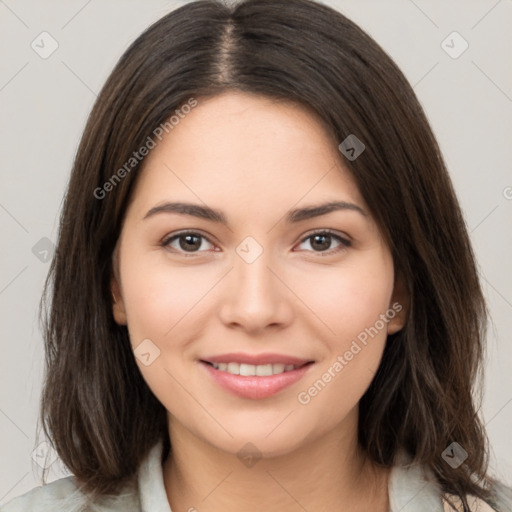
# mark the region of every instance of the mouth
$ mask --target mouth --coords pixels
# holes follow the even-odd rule
[[[259,357],[258,364],[253,364],[249,362],[241,362],[240,358],[246,361],[252,357],[243,356],[232,357],[230,355],[200,360],[201,367],[205,369],[210,378],[223,389],[241,398],[262,399],[270,397],[299,381],[314,364],[314,361],[301,360],[287,357]],[[277,362],[270,362],[270,359],[281,359]]]

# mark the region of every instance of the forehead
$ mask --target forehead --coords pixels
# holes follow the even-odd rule
[[[307,109],[296,104],[240,92],[228,92],[217,96],[197,99],[197,105],[186,114],[182,113],[179,120],[146,157],[136,190],[136,197],[152,202],[185,196],[197,202],[198,198],[208,203],[215,203],[225,209],[236,205],[261,211],[262,205],[278,205],[291,207],[303,201],[308,203],[336,199],[357,202],[363,207],[363,201],[352,176],[345,166],[336,143],[318,118]]]

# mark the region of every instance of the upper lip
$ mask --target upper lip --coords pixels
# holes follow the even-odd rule
[[[242,353],[229,353],[200,359],[205,362],[214,363],[226,363],[235,362],[241,364],[259,365],[270,364],[280,364],[301,366],[313,360],[303,359],[292,356],[272,353],[265,353],[254,355]]]

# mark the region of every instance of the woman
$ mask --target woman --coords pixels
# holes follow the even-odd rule
[[[306,0],[249,0],[229,7],[214,1],[194,2],[168,14],[143,33],[122,56],[94,105],[79,148],[62,212],[60,236],[48,283],[46,336],[47,372],[41,408],[44,429],[72,476],[33,490],[2,508],[4,512],[27,510],[278,510],[423,511],[460,510],[511,510],[511,490],[487,476],[487,450],[484,429],[471,395],[481,365],[485,328],[485,307],[463,218],[434,137],[411,87],[384,51],[358,27],[331,8]]]

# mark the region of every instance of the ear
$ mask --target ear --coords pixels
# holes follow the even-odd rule
[[[117,324],[122,325],[127,325],[127,320],[126,313],[122,296],[118,282],[116,278],[112,276],[111,285],[112,304],[113,312],[113,317]]]
[[[110,285],[112,300],[113,316],[116,323],[120,325],[127,325],[127,317],[121,290],[119,283],[120,282],[118,268],[118,247],[117,244],[113,252],[112,261],[112,275]]]
[[[391,311],[395,313],[393,317],[389,316],[390,318],[388,322],[387,329],[387,334],[394,334],[399,331],[404,327],[409,307],[409,295],[402,275],[396,274],[394,288],[389,307]]]

